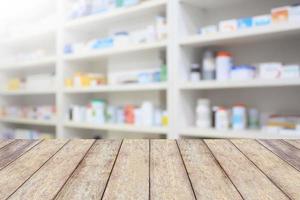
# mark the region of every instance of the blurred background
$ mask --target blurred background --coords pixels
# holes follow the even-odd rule
[[[28,139],[51,138],[266,138],[300,138],[300,5],[298,0],[104,0],[44,0],[8,1],[0,0],[0,138],[17,138]]]

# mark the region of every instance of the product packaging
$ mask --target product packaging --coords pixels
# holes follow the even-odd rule
[[[269,15],[259,15],[261,16],[257,16],[253,17],[253,26],[256,27],[267,26],[271,24],[272,20],[271,21],[271,16]]]
[[[223,33],[232,32],[237,31],[238,27],[238,21],[235,19],[231,19],[233,20],[227,20],[219,22],[219,31]]]
[[[253,19],[250,17],[246,18],[238,19],[238,29],[243,29],[252,28],[253,24]]]

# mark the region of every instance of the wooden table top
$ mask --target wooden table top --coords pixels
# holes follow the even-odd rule
[[[0,140],[0,199],[40,200],[55,199],[68,199],[75,200],[102,199],[111,200],[118,199],[125,200],[130,199],[134,200],[155,199],[163,200],[174,199],[182,200],[199,199],[211,199],[215,200],[224,199],[233,200],[244,199],[257,200],[276,199],[280,200],[287,199],[300,199],[300,140],[165,140],[45,140],[41,141],[13,140],[6,141]]]

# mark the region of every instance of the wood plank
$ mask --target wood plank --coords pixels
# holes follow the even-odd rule
[[[6,199],[14,192],[33,174],[52,156],[68,141],[65,140],[45,140],[40,143],[34,147],[21,157],[2,170],[0,172],[0,199]]]
[[[103,200],[136,199],[141,200],[148,199],[149,195],[149,140],[124,140],[114,167],[111,175],[106,189],[104,193]]]
[[[256,199],[272,200],[279,199],[277,200],[290,199],[282,192],[250,161],[228,140],[204,140],[229,177],[241,194],[243,198],[251,200]]]
[[[300,140],[283,140],[290,144],[298,148],[299,150],[300,148]]]
[[[293,166],[300,171],[300,149],[299,149],[294,146],[287,143],[282,140],[259,140],[259,142],[282,159],[284,160]]]
[[[12,140],[0,140],[0,149],[9,144],[14,141]]]
[[[95,143],[80,165],[76,170],[60,192],[56,199],[67,199],[78,200],[87,199],[91,200],[95,199],[101,199],[107,182],[110,174],[119,149],[121,144],[121,140],[100,140]]]
[[[256,141],[252,140],[232,140],[233,143],[258,167],[282,190],[292,199],[300,199],[300,190],[299,192],[300,184],[300,172],[278,157],[264,147]]]
[[[7,166],[8,165],[26,152],[34,146],[40,142],[41,141],[33,140],[17,140],[3,147],[0,151],[0,170]]]
[[[151,140],[150,149],[150,195],[151,199],[156,200],[162,199],[167,200],[183,200],[187,199],[191,200],[195,198],[191,184],[183,163],[178,147],[175,140]]]
[[[242,199],[239,193],[229,179],[226,174],[221,168],[207,147],[202,140],[178,140],[178,144],[190,178],[196,195],[197,199],[209,199],[213,200],[218,199],[229,200],[236,199],[234,200]]]
[[[94,142],[94,140],[72,140],[67,144],[38,171],[13,194],[9,199],[15,199],[24,200],[22,199],[38,200],[42,199],[45,200],[52,199],[56,196],[60,189],[64,184],[80,162],[83,158],[91,146]]]

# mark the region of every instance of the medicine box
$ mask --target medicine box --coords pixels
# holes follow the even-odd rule
[[[271,16],[269,15],[259,15],[261,16],[257,16],[253,17],[253,26],[256,27],[266,26],[271,24]]]
[[[297,5],[292,5],[289,10],[289,20],[292,22],[298,22],[299,24],[300,20],[300,4],[295,4]]]
[[[217,33],[218,31],[218,29],[216,25],[208,25],[210,26],[205,26],[200,29],[199,34],[203,35],[207,35]]]
[[[253,24],[253,20],[250,16],[249,18],[243,18],[238,20],[238,29],[243,29],[252,28]]]
[[[259,64],[259,78],[264,79],[276,79],[280,77],[281,70],[282,66],[282,63],[272,62],[274,63],[263,63]]]
[[[281,78],[299,78],[300,76],[300,66],[295,64],[296,65],[286,65],[282,67],[281,72]]]
[[[224,33],[237,31],[238,27],[238,21],[235,19],[231,19],[233,20],[227,20],[219,22],[219,31]]]
[[[290,8],[289,6],[283,6],[285,7],[280,7],[272,9],[271,12],[272,18],[272,22],[275,23],[287,22],[289,20],[289,16]]]

